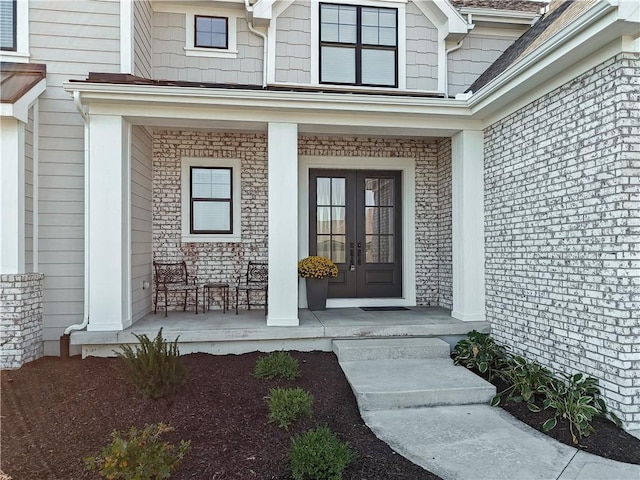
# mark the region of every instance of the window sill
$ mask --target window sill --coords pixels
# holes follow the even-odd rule
[[[207,235],[182,235],[181,238],[182,243],[233,243],[241,241],[241,235],[229,234]]]
[[[217,58],[237,58],[238,52],[237,50],[214,49],[202,48],[193,47],[195,48],[184,47],[186,56],[202,57]]]
[[[4,50],[0,50],[0,61],[4,61],[20,63],[28,63],[31,55],[27,52],[19,52]]]

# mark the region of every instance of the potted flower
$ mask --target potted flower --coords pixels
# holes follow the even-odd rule
[[[325,310],[328,287],[328,277],[337,277],[338,273],[338,268],[330,259],[318,256],[310,256],[303,259],[298,262],[298,275],[306,280],[307,302],[309,310]]]

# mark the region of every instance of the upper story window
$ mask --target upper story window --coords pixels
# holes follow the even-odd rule
[[[327,83],[352,85],[398,87],[398,20],[397,9],[376,7],[328,4],[322,3],[320,7],[320,83]]]
[[[0,50],[7,51],[17,51],[17,4],[16,0],[0,0]]]
[[[228,49],[228,18],[224,17],[213,17],[209,16],[195,15],[194,40],[194,47],[207,48]]]

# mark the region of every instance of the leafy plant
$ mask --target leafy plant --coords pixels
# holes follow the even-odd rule
[[[550,383],[545,389],[546,398],[543,403],[545,409],[552,408],[556,410],[554,417],[546,421],[543,425],[543,431],[549,431],[556,427],[559,418],[563,418],[569,422],[573,443],[577,444],[580,438],[588,436],[595,431],[591,423],[594,416],[608,417],[620,427],[621,422],[613,413],[608,411],[605,402],[599,396],[598,379],[579,373],[574,375],[560,374],[565,380]]]
[[[346,443],[342,442],[331,432],[327,426],[322,426],[293,438],[290,453],[290,459],[293,479],[298,480],[342,480],[342,474],[346,467],[355,459],[355,455]]]
[[[493,397],[491,401],[491,406],[497,406],[503,397],[511,401],[517,402],[526,401],[529,409],[534,412],[542,411],[542,407],[538,406],[536,402],[537,398],[545,395],[546,390],[555,380],[551,371],[534,362],[530,362],[520,356],[514,356],[507,359],[502,366],[496,373],[501,378],[508,384],[508,387]]]
[[[90,470],[97,470],[101,476],[110,480],[140,480],[163,479],[169,478],[171,471],[176,468],[190,449],[190,441],[182,440],[178,446],[160,440],[159,436],[174,429],[162,423],[146,425],[141,431],[134,427],[130,428],[124,439],[118,431],[111,432],[112,441],[100,451],[97,456],[84,458],[86,467]]]
[[[283,378],[293,380],[299,376],[298,362],[287,352],[281,351],[277,351],[262,357],[257,360],[254,375],[257,378],[266,379]]]
[[[303,259],[298,262],[298,275],[303,278],[316,278],[320,279],[330,277],[337,277],[338,273],[338,268],[330,259],[319,256],[310,256]]]
[[[153,341],[145,335],[135,335],[141,345],[135,347],[135,351],[128,345],[121,345],[122,352],[115,352],[117,356],[123,359],[129,368],[129,377],[140,393],[146,398],[156,399],[176,392],[186,379],[186,369],[181,361],[177,341],[169,343],[162,338],[162,327]]]
[[[504,363],[506,359],[506,348],[495,343],[495,341],[487,334],[473,330],[468,334],[468,338],[462,340],[457,343],[454,349],[453,356],[454,364],[460,364],[470,369],[474,369],[486,375],[490,381],[496,372]]]
[[[313,396],[303,388],[293,388],[283,389],[279,388],[271,389],[267,401],[269,408],[269,420],[276,423],[281,427],[287,429],[294,421],[303,416],[311,416],[312,410]]]

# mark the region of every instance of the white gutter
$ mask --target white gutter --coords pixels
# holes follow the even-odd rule
[[[86,188],[86,183],[89,177],[90,170],[89,159],[89,117],[86,112],[82,103],[79,91],[73,91],[74,104],[84,121],[84,176],[85,180],[84,199],[84,216],[85,220],[84,233],[84,273],[85,277],[84,282],[84,317],[82,323],[68,326],[64,331],[64,335],[67,336],[73,331],[82,330],[87,327],[89,320],[89,248],[90,244],[89,227],[90,222],[89,211],[89,205],[90,195],[89,188]]]
[[[251,32],[257,36],[261,37],[263,40],[263,80],[262,84],[263,88],[267,88],[267,84],[268,48],[267,35],[259,31],[254,27],[253,22],[253,7],[249,4],[249,0],[245,0],[246,15],[246,19],[248,27]]]

